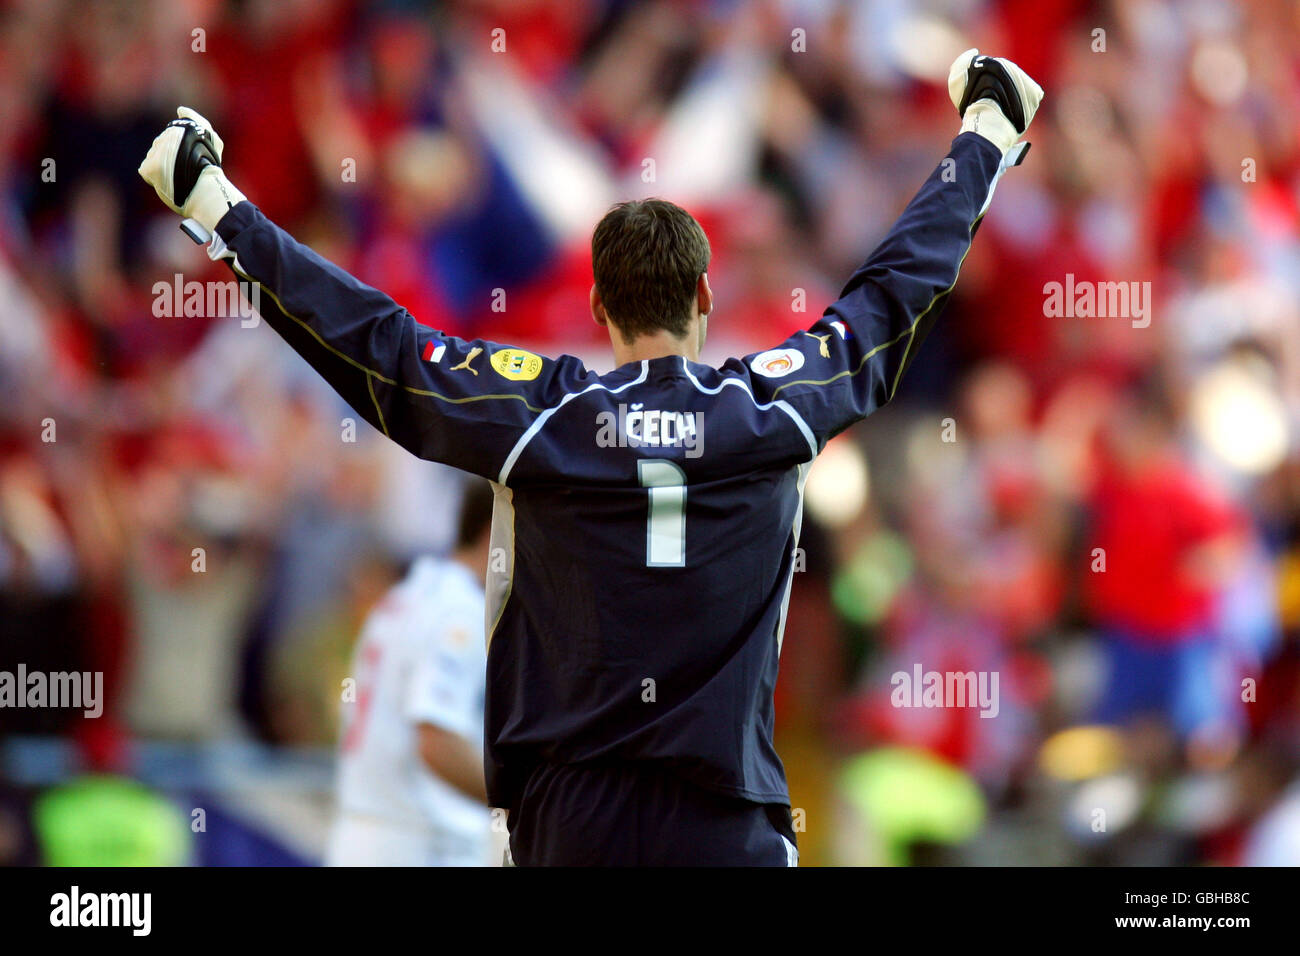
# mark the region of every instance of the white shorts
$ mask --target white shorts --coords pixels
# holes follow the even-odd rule
[[[491,862],[486,832],[482,839],[393,823],[376,817],[352,813],[342,813],[335,820],[325,857],[325,865],[354,867],[377,866],[411,867],[486,866]]]

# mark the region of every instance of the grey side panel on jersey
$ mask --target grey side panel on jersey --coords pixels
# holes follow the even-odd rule
[[[485,644],[490,647],[495,628],[512,590],[515,561],[513,490],[497,482],[490,482],[494,495],[494,503],[490,533],[488,567],[485,584]],[[504,565],[497,556],[504,557]]]

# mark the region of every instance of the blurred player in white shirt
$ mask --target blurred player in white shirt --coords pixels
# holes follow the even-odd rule
[[[338,809],[325,863],[336,866],[481,866],[493,862],[490,816],[486,803],[483,761],[484,706],[486,657],[483,583],[488,557],[493,494],[486,483],[475,481],[465,490],[456,549],[446,560],[423,556],[370,613],[354,654],[355,703],[345,703],[338,770]]]

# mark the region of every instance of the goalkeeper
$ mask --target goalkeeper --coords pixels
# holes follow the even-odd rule
[[[1000,176],[1025,155],[1021,137],[1043,93],[1016,65],[970,50],[954,62],[948,88],[962,121],[950,151],[821,319],[771,348],[712,368],[698,361],[713,304],[707,237],[687,211],[659,199],[618,204],[593,233],[592,317],[608,330],[617,368],[600,376],[571,356],[551,358],[484,340],[467,341],[422,327],[401,306],[294,241],[244,198],[222,172],[222,143],[202,116],[187,110],[157,138],[139,171],[214,258],[228,259],[239,277],[261,284],[262,317],[370,423],[414,454],[490,478],[495,494],[487,600],[486,784],[489,804],[507,809],[511,851],[517,864],[795,865],[797,853],[784,771],[773,745],[773,696],[799,537],[804,483],[812,461],[830,439],[890,400],[948,297]]]

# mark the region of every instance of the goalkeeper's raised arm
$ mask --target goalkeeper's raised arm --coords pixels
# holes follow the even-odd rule
[[[846,284],[840,296],[811,328],[796,332],[779,346],[728,363],[724,369],[746,377],[748,386],[760,401],[786,402],[798,412],[820,447],[829,439],[892,399],[901,379],[945,305],[1002,172],[1021,161],[1029,144],[1017,142],[1036,112],[1043,92],[1016,64],[971,50],[962,53],[952,65],[948,82],[951,99],[961,118],[961,128],[948,154],[932,172],[884,238]]]
[[[491,342],[462,340],[422,326],[399,303],[316,254],[266,218],[229,180],[221,166],[222,142],[203,115],[182,106],[177,116],[155,140],[139,171],[168,207],[187,218],[181,227],[196,240],[209,241],[208,256],[227,261],[237,276],[259,286],[259,309],[263,318],[369,423],[416,455],[495,479],[510,451],[541,412],[594,378],[575,357],[552,359]]]

